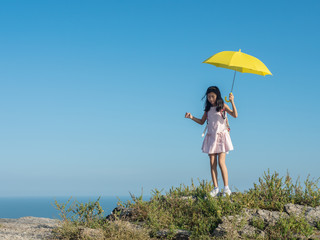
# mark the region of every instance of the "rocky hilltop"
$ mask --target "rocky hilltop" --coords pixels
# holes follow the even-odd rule
[[[283,211],[272,211],[260,209],[252,209],[244,208],[241,214],[222,217],[222,221],[214,231],[212,235],[208,237],[211,239],[270,239],[269,232],[264,231],[267,227],[267,226],[276,224],[279,220],[293,216],[299,218],[304,218],[305,222],[312,227],[319,228],[320,220],[320,206],[315,208],[291,203],[285,205]],[[111,221],[116,219],[116,215],[130,224],[131,217],[135,215],[134,209],[121,207],[117,207],[113,211],[107,218]],[[181,229],[176,231],[174,239],[185,240],[192,239],[190,238],[191,232]],[[312,235],[307,238],[301,235],[296,235],[294,239],[320,239],[320,231],[315,231]],[[168,229],[164,229],[157,232],[156,238],[166,239],[170,232]],[[134,224],[129,225],[131,229],[135,227],[138,231],[144,223]],[[197,201],[197,199],[190,197],[183,197],[186,201],[190,199],[193,201]]]
[[[232,216],[224,216],[221,222],[210,237],[210,239],[250,239],[250,237],[262,239],[266,238],[268,233],[263,230],[266,226],[274,224],[281,218],[285,217],[296,216],[303,217],[310,226],[317,227],[320,222],[320,206],[315,208],[311,207],[294,204],[285,204],[283,211],[273,211],[258,209],[244,209],[241,214]],[[61,222],[55,219],[31,217],[24,217],[17,219],[0,219],[0,240],[22,240],[45,239],[52,239],[52,230],[56,227],[58,227]],[[135,210],[131,208],[127,208],[118,206],[106,218],[107,221],[114,221],[120,218],[122,222],[125,222],[124,226],[130,231],[146,231],[143,228],[143,223],[138,224],[131,220]],[[93,229],[86,229],[81,237],[93,239],[104,239],[103,233],[99,230]],[[174,239],[186,240],[190,238],[191,232],[181,229],[176,231]],[[154,238],[166,239],[169,233],[169,229],[161,229]],[[313,235],[307,238],[310,239],[320,239],[320,231],[315,231]],[[296,239],[307,239],[303,236],[296,235]],[[186,202],[191,198],[185,198]],[[196,202],[196,199],[191,200]]]

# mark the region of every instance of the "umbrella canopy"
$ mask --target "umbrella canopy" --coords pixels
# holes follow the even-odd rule
[[[243,53],[240,48],[239,52],[233,51],[226,51],[220,52],[212,56],[202,63],[206,63],[211,64],[215,66],[234,70],[239,72],[256,74],[264,76],[267,75],[272,75],[272,74],[269,70],[265,65],[265,64],[258,59],[250,55]]]
[[[236,73],[236,71],[243,73],[249,73],[261,75],[263,76],[268,75],[272,75],[272,74],[269,70],[265,65],[265,64],[258,59],[250,55],[241,52],[241,48],[238,52],[234,51],[226,51],[220,52],[212,56],[203,62],[204,63],[212,64],[213,65],[217,67],[220,67],[235,70],[231,92],[231,94],[233,89]],[[226,97],[225,96],[225,101],[229,102]]]

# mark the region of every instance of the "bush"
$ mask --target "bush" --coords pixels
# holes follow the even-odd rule
[[[72,198],[72,197],[65,203],[59,203],[55,199],[54,207],[60,212],[59,215],[63,221],[67,222],[71,222],[75,224],[76,225],[81,225],[86,227],[90,227],[94,228],[98,226],[104,219],[104,212],[101,206],[100,205],[99,201],[101,197],[100,197],[95,201],[90,201],[87,203],[81,203],[76,200],[74,200],[71,204],[70,202]]]
[[[315,207],[320,205],[320,191],[318,186],[319,178],[316,180],[310,180],[309,174],[305,183],[305,189],[302,188],[299,179],[299,177],[294,185],[292,182],[292,180],[288,172],[283,182],[283,177],[280,178],[277,172],[270,174],[269,168],[267,174],[265,171],[262,178],[259,178],[259,184],[254,184],[254,188],[249,190],[246,194],[243,195],[243,204],[247,205],[250,208],[257,208],[271,210],[282,211],[285,204],[290,203],[303,205],[307,205]]]

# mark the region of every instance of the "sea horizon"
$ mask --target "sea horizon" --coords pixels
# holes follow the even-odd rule
[[[76,200],[83,203],[91,201],[96,201],[100,196],[59,196],[54,197],[48,196],[15,196],[17,197],[9,196],[4,196],[0,198],[0,218],[11,218],[16,219],[18,218],[31,216],[34,217],[39,217],[55,219],[61,219],[59,215],[59,211],[53,206],[56,199],[59,203],[65,203],[72,197],[70,203]],[[118,201],[126,202],[128,200],[132,200],[131,196],[125,196],[101,196],[99,202],[101,206],[104,211],[105,216],[109,215],[112,211],[117,205]],[[149,200],[151,196],[143,196],[143,200]]]

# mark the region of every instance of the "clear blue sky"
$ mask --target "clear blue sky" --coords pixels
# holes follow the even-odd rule
[[[233,71],[201,63],[216,52],[228,50],[235,51],[241,50],[262,60],[274,75],[264,77],[251,74],[238,74],[233,91],[239,115],[237,119],[229,118],[234,149],[227,157],[230,189],[248,190],[268,168],[285,176],[287,169],[293,178],[318,177],[320,168],[319,147],[319,73],[320,36],[319,29],[320,16],[319,11],[320,4],[316,1],[269,1],[264,3],[255,1],[172,1],[166,0],[146,1],[61,1],[20,1],[9,0],[0,2],[0,144],[0,179],[1,183],[0,196],[36,196],[127,195],[131,192],[139,196],[142,187],[145,195],[149,195],[154,188],[168,190],[172,186],[190,183],[192,177],[197,184],[197,178],[211,180],[208,156],[201,152],[203,127],[183,117],[187,111],[200,118],[204,112],[201,98],[210,85],[218,85],[224,96],[231,90]],[[219,169],[219,186],[224,186]]]

